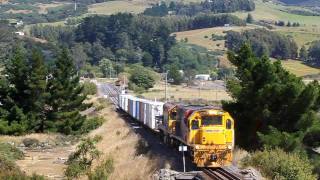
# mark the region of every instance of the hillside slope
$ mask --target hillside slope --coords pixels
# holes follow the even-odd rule
[[[320,6],[320,1],[318,0],[277,0],[279,1],[286,4],[291,5],[295,5],[310,6]]]

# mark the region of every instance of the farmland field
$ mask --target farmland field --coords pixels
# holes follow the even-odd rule
[[[66,2],[62,3],[58,3],[52,2],[54,3],[46,4],[39,3],[37,6],[39,8],[38,13],[41,14],[47,14],[49,9],[59,7],[69,3]]]
[[[275,21],[279,20],[286,21],[294,22],[298,22],[303,25],[310,26],[314,25],[319,26],[320,26],[320,16],[306,16],[293,14],[286,12],[285,13],[285,8],[291,8],[288,6],[284,6],[268,2],[263,3],[262,1],[258,0],[256,2],[255,0],[256,7],[255,11],[251,12],[251,13],[256,20],[271,20]],[[236,12],[234,14],[242,18],[244,18],[247,16],[248,12]]]
[[[193,44],[194,44],[205,47],[210,50],[225,50],[227,49],[223,46],[225,45],[224,40],[213,41],[211,40],[211,36],[212,34],[219,35],[223,35],[223,36],[227,33],[224,31],[231,31],[229,30],[238,31],[242,31],[248,29],[252,29],[259,26],[252,25],[248,25],[250,26],[246,26],[240,27],[242,26],[228,27],[220,27],[208,28],[193,30],[180,32],[172,33],[176,35],[176,39],[178,40],[182,40],[186,38],[188,39],[188,43]]]
[[[216,101],[227,100],[231,100],[231,98],[228,94],[225,89],[202,89],[198,87],[187,87],[180,85],[169,85],[168,90],[168,97],[170,97],[170,100],[179,101],[184,100],[188,100],[203,99],[207,101]],[[145,98],[152,100],[163,100],[165,96],[165,87],[163,82],[157,84],[151,89],[149,91],[142,94],[141,95]]]
[[[320,69],[311,67],[304,64],[300,61],[293,60],[289,60],[287,61],[281,61],[281,63],[285,69],[286,69],[290,72],[298,76],[300,76],[311,75],[320,73]]]
[[[109,1],[107,2],[95,4],[89,6],[89,13],[92,14],[101,14],[108,15],[120,12],[140,13],[142,13],[148,6],[146,3],[134,1]]]

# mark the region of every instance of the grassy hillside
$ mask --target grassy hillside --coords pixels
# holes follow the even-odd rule
[[[139,1],[109,1],[107,2],[94,4],[89,6],[89,8],[88,10],[90,14],[103,14],[108,15],[120,12],[121,12],[140,13],[144,11],[148,6],[149,5],[145,2]]]
[[[293,60],[290,60],[286,61],[281,61],[281,63],[285,69],[286,69],[290,72],[298,76],[304,76],[309,75],[318,74],[320,73],[320,69],[311,67],[304,64],[300,61]]]
[[[286,4],[293,5],[297,5],[312,6],[320,6],[320,1],[318,0],[277,0],[279,1]]]
[[[296,7],[292,7],[284,6],[282,5],[269,2],[265,2],[265,3],[259,0],[257,0],[256,2],[255,0],[256,7],[255,11],[251,12],[251,13],[256,20],[269,20],[278,21],[278,20],[294,22],[298,22],[303,25],[308,26],[320,26],[320,16],[305,16],[301,15],[293,14],[286,12],[287,7],[288,8],[298,8]],[[246,17],[248,13],[246,12],[236,12],[234,14],[242,18]]]

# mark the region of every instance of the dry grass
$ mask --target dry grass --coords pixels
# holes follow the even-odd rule
[[[68,3],[63,3],[53,2],[55,3],[45,4],[38,4],[37,7],[39,8],[38,13],[41,14],[46,14],[48,13],[48,9],[50,8],[54,8],[65,5],[66,4]]]
[[[57,137],[62,135],[51,133],[47,134],[43,133],[32,133],[34,134],[30,134],[22,136],[15,136],[1,135],[0,138],[0,142],[11,142],[16,144],[17,145],[21,144],[23,140],[23,139],[27,138],[31,138],[39,140],[41,142],[54,142]]]
[[[124,120],[120,118],[116,112],[111,108],[107,108],[102,110],[99,114],[104,117],[106,117],[106,122],[99,128],[90,133],[90,136],[101,135],[103,138],[101,142],[97,145],[98,149],[104,153],[103,157],[98,161],[94,163],[96,167],[96,165],[100,163],[105,159],[111,156],[114,160],[114,166],[115,170],[111,175],[111,179],[123,180],[128,179],[146,179],[146,177],[151,177],[155,168],[157,164],[157,159],[150,159],[149,157],[141,155],[136,157],[136,150],[135,148],[139,140],[139,138],[131,129]]]
[[[11,9],[5,12],[5,13],[20,14],[29,14],[33,12],[32,10],[15,10]]]
[[[88,10],[90,14],[102,14],[107,15],[114,14],[120,12],[136,13],[140,13],[144,11],[148,6],[146,3],[147,2],[139,1],[109,1],[107,2],[90,5]]]
[[[226,27],[221,27],[207,28],[194,30],[178,32],[172,34],[175,34],[177,40],[181,40],[186,38],[188,39],[188,43],[193,44],[194,44],[205,47],[210,50],[226,50],[225,46],[225,42],[224,40],[212,41],[211,38],[212,34],[221,35],[226,35],[226,31],[232,30],[235,31],[242,31],[248,29],[252,29],[257,27],[259,26],[250,25],[246,26],[242,26]],[[206,35],[209,38],[205,38]]]
[[[181,85],[170,85],[168,88],[168,97],[170,97],[170,100],[180,101],[183,100],[190,100],[203,99],[209,101],[231,100],[231,98],[226,91],[222,90],[206,89],[202,89],[186,87]],[[149,91],[142,94],[142,96],[148,99],[155,100],[164,99],[165,95],[165,87],[163,81],[161,84],[161,82],[157,84],[156,84],[154,88],[150,89]]]
[[[296,42],[299,48],[300,48],[304,45],[309,48],[310,42],[320,39],[320,28],[312,27],[313,28],[299,27],[293,28],[292,26],[291,28],[285,27],[278,27],[274,30],[282,34],[292,37]]]
[[[289,60],[287,61],[281,61],[281,63],[285,69],[286,69],[290,72],[298,76],[302,76],[316,74],[320,73],[320,69],[311,67],[304,64],[300,61],[293,60]]]
[[[241,164],[241,160],[250,154],[245,150],[237,147],[236,147],[233,152],[233,160],[232,164],[236,166],[240,166]]]

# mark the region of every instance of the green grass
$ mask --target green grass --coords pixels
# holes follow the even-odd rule
[[[302,76],[317,74],[319,74],[320,73],[320,69],[311,67],[304,64],[300,61],[290,60],[286,61],[281,61],[282,66],[287,70],[292,73],[296,75],[301,77]]]
[[[142,3],[126,1],[109,1],[107,2],[94,4],[89,6],[89,8],[88,10],[90,14],[100,14],[107,15],[114,14],[120,12],[136,13],[140,13],[144,11],[148,6],[147,3]]]
[[[255,0],[256,7],[255,11],[251,12],[255,20],[272,20],[276,21],[278,20],[294,22],[298,22],[303,25],[310,26],[315,25],[320,26],[320,16],[306,16],[293,14],[285,12],[286,8],[291,8],[287,6],[278,5],[273,3],[266,2],[266,4],[259,0],[257,0],[256,2]],[[248,13],[246,12],[236,12],[234,14],[241,18],[245,18],[246,17]],[[290,7],[293,8],[297,8],[295,7]]]
[[[293,30],[288,29],[290,28],[279,29],[281,28],[275,30],[285,35],[290,36],[295,40],[299,48],[300,48],[304,45],[309,48],[310,42],[320,39],[320,32],[308,32],[291,29]]]

